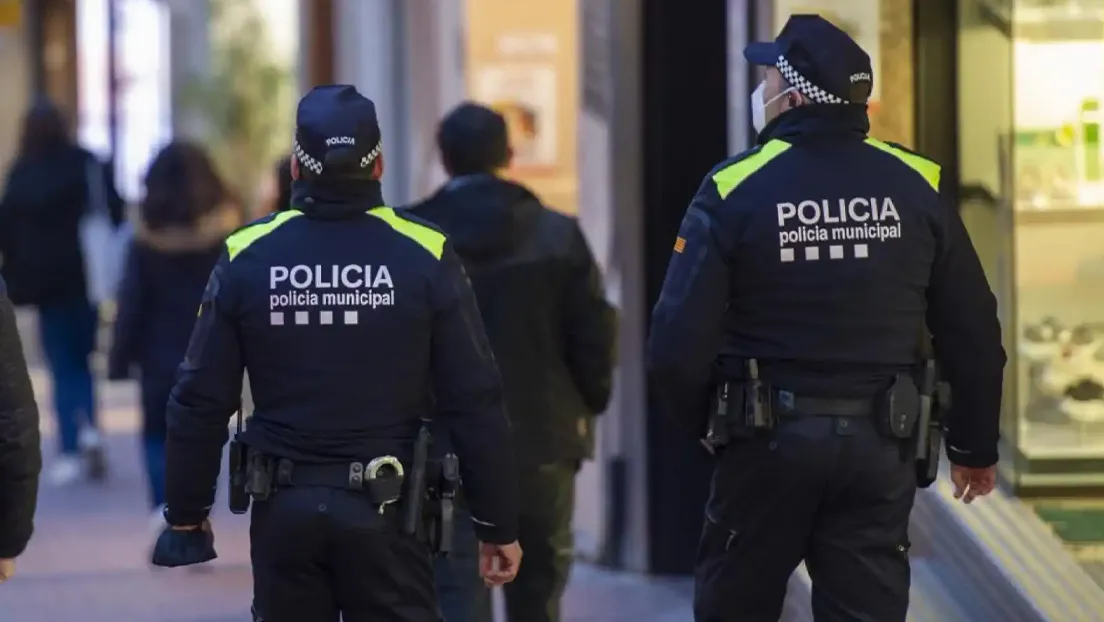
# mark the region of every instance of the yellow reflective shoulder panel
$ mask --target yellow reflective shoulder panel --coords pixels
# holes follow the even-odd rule
[[[726,167],[714,174],[712,178],[717,187],[720,197],[724,199],[740,184],[775,158],[790,148],[789,144],[777,139],[769,141],[756,152]]]
[[[431,228],[413,221],[408,220],[397,214],[393,208],[380,206],[369,210],[369,214],[376,217],[390,225],[393,230],[417,243],[439,260],[442,255],[446,238],[443,234]]]
[[[894,156],[921,175],[934,190],[939,191],[941,172],[940,165],[923,157],[874,138],[867,138],[865,142],[869,145]]]
[[[279,213],[270,220],[264,222],[251,225],[237,231],[229,236],[226,241],[229,258],[232,262],[235,257],[255,242],[276,229],[289,220],[302,215],[300,211],[290,210]]]

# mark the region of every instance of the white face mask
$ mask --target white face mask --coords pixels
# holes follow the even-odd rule
[[[768,101],[764,101],[764,93],[766,86],[766,82],[762,80],[751,96],[751,103],[752,123],[753,127],[757,133],[761,132],[767,126],[766,109],[767,106],[795,89],[791,87],[773,97]]]

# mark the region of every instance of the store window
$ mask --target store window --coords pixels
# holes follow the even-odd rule
[[[1096,473],[1104,477],[1104,219],[1104,146],[1101,135],[1104,110],[1104,6],[1099,0],[1065,1],[1015,0],[1010,15],[992,15],[1010,22],[1013,119],[1011,140],[1015,302],[1017,310],[1018,448],[1034,471]],[[1040,461],[1064,460],[1062,469],[1044,467]]]
[[[1100,483],[1104,478],[1104,243],[1104,152],[1100,129],[1104,91],[1104,6],[1100,1],[970,0],[959,3],[959,131],[962,214],[999,301],[1009,359],[1002,433],[1006,443],[1007,474],[1022,487]]]

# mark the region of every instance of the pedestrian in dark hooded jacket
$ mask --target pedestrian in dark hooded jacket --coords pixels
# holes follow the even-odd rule
[[[571,523],[574,509],[575,477],[583,460],[592,457],[594,417],[606,409],[611,390],[616,315],[606,301],[600,273],[576,219],[547,209],[529,189],[498,176],[511,160],[505,119],[493,110],[466,102],[448,114],[439,127],[438,140],[442,161],[451,179],[427,200],[410,208],[414,214],[435,224],[448,235],[469,274],[504,384],[507,405],[516,444],[523,501],[520,518],[520,543],[527,556],[515,582],[504,586],[509,622],[557,622],[574,552]],[[447,622],[489,622],[490,607],[474,564],[474,537],[468,532],[457,533],[456,554],[440,562],[436,574],[441,603]],[[464,529],[468,521],[457,520],[457,528]]]
[[[9,172],[0,205],[0,251],[3,255],[2,270],[12,304],[37,308],[41,344],[53,383],[53,404],[57,419],[59,455],[47,473],[47,480],[59,486],[79,478],[83,470],[94,479],[103,475],[104,465],[90,357],[94,350],[98,325],[98,310],[89,297],[80,233],[81,223],[100,195],[115,226],[122,222],[123,204],[115,189],[111,167],[100,163],[95,156],[72,141],[63,114],[49,102],[41,101],[31,108],[24,119],[19,152]],[[103,184],[94,190],[90,182]]]
[[[156,524],[161,525],[160,507],[164,504],[166,405],[188,342],[207,280],[222,251],[225,237],[242,224],[243,214],[220,179],[206,153],[200,147],[184,142],[174,142],[163,148],[152,161],[145,179],[146,191],[134,229],[135,233],[128,255],[119,295],[113,343],[109,356],[109,377],[116,380],[127,379],[139,371],[142,413],[142,446],[149,483],[149,497]]]

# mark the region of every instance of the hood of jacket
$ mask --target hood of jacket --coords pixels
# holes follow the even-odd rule
[[[525,228],[525,224],[536,215],[540,202],[536,195],[522,185],[488,174],[453,178],[428,199],[413,208],[415,214],[439,226],[449,237],[457,253],[462,257],[474,259],[506,255],[512,252],[520,241],[520,234]]]
[[[188,253],[209,249],[222,243],[225,238],[243,224],[243,218],[239,207],[230,203],[224,203],[189,227],[177,226],[152,229],[140,218],[134,218],[134,235],[136,240],[143,245],[154,250],[169,253]]]

